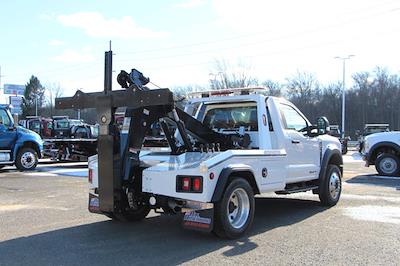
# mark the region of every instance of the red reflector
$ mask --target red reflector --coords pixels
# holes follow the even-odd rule
[[[89,183],[92,183],[93,173],[91,168],[89,168],[88,173],[88,179]]]
[[[201,189],[201,182],[200,178],[195,178],[193,181],[193,187],[194,191],[200,191]]]
[[[190,178],[186,177],[184,178],[182,178],[182,190],[189,191],[190,187]]]

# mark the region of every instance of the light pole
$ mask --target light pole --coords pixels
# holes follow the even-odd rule
[[[348,55],[344,57],[336,56],[335,59],[337,59],[342,60],[343,66],[343,76],[342,87],[343,85],[342,92],[342,133],[342,138],[346,137],[345,136],[345,87],[345,68],[346,60],[347,60],[354,56],[355,55]]]

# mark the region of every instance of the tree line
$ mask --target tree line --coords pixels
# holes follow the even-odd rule
[[[314,123],[319,116],[326,116],[332,125],[336,124],[341,126],[342,88],[342,82],[327,84],[320,83],[314,74],[300,71],[281,82],[268,79],[261,82],[257,79],[252,77],[248,68],[244,67],[237,69],[231,69],[225,62],[217,62],[214,69],[216,74],[210,74],[209,87],[205,88],[197,85],[172,88],[179,100],[187,93],[195,91],[256,86],[263,86],[267,88],[266,94],[273,96],[284,97],[293,103]],[[400,75],[389,72],[386,68],[377,67],[371,71],[359,72],[352,75],[352,85],[346,88],[346,122],[345,127],[347,136],[356,137],[356,130],[362,130],[366,123],[389,123],[391,130],[398,130],[400,126],[400,113],[398,109],[400,101]],[[62,96],[62,89],[58,86],[43,87],[38,78],[32,75],[26,86],[22,109],[23,111],[22,117],[35,114],[37,101],[39,115],[50,117],[56,115],[67,115],[73,118],[77,117],[77,110],[54,110],[54,98]],[[95,123],[96,117],[95,110],[81,110],[81,118],[90,123]]]
[[[339,125],[341,129],[342,104],[342,97],[343,85],[341,81],[328,84],[323,84],[319,82],[314,74],[300,71],[281,82],[269,79],[260,82],[258,79],[251,77],[250,72],[245,67],[238,71],[232,72],[225,63],[217,62],[215,68],[216,74],[211,75],[209,82],[210,89],[218,89],[257,86],[262,86],[267,88],[266,94],[272,96],[283,97],[294,103],[310,120],[310,122],[315,122],[319,116],[326,116],[332,125]],[[386,68],[377,67],[370,71],[365,71],[352,74],[352,82],[347,82],[352,85],[346,87],[345,100],[346,111],[345,126],[345,131],[346,135],[354,139],[357,137],[356,131],[362,131],[366,123],[389,123],[391,130],[400,130],[400,114],[399,110],[400,96],[400,78],[399,74],[390,73]],[[180,94],[187,92],[202,90],[200,87],[194,86],[178,88],[176,91]]]

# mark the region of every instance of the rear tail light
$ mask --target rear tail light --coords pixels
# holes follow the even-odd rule
[[[88,174],[88,182],[91,183],[92,183],[93,179],[93,170],[90,168],[89,167]]]
[[[202,188],[201,183],[201,179],[200,177],[196,177],[194,178],[193,179],[193,190],[197,192],[201,191]]]
[[[203,177],[201,176],[177,176],[176,181],[176,190],[177,192],[196,193],[202,193],[203,191]]]

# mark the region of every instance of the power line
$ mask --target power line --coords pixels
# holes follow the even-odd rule
[[[262,31],[255,33],[237,36],[233,36],[228,38],[218,40],[203,42],[192,43],[183,45],[172,46],[168,47],[151,49],[138,51],[128,52],[120,52],[119,54],[123,55],[138,54],[155,52],[178,49],[196,46],[201,46],[205,45],[210,44],[220,43],[237,39],[247,38],[253,36],[264,34],[272,31],[269,30],[267,31]],[[341,26],[344,24],[357,22],[363,20],[371,18],[371,16],[382,15],[393,12],[397,12],[399,8],[394,8],[380,12],[376,12],[372,14],[368,14],[363,17],[356,19],[350,19],[346,21],[339,23],[335,23],[322,27],[318,27],[314,29],[307,30],[298,32],[293,34],[285,35],[279,38],[275,38],[271,40],[266,40],[267,42],[281,39],[291,37],[291,35],[297,36],[298,35],[308,33],[312,33],[334,27]],[[360,11],[372,8],[377,6],[382,7],[381,3],[380,5],[369,6],[362,9],[357,9]],[[389,1],[386,3],[393,3],[397,1]],[[186,54],[181,55],[186,57]],[[351,13],[351,11],[344,13]]]

